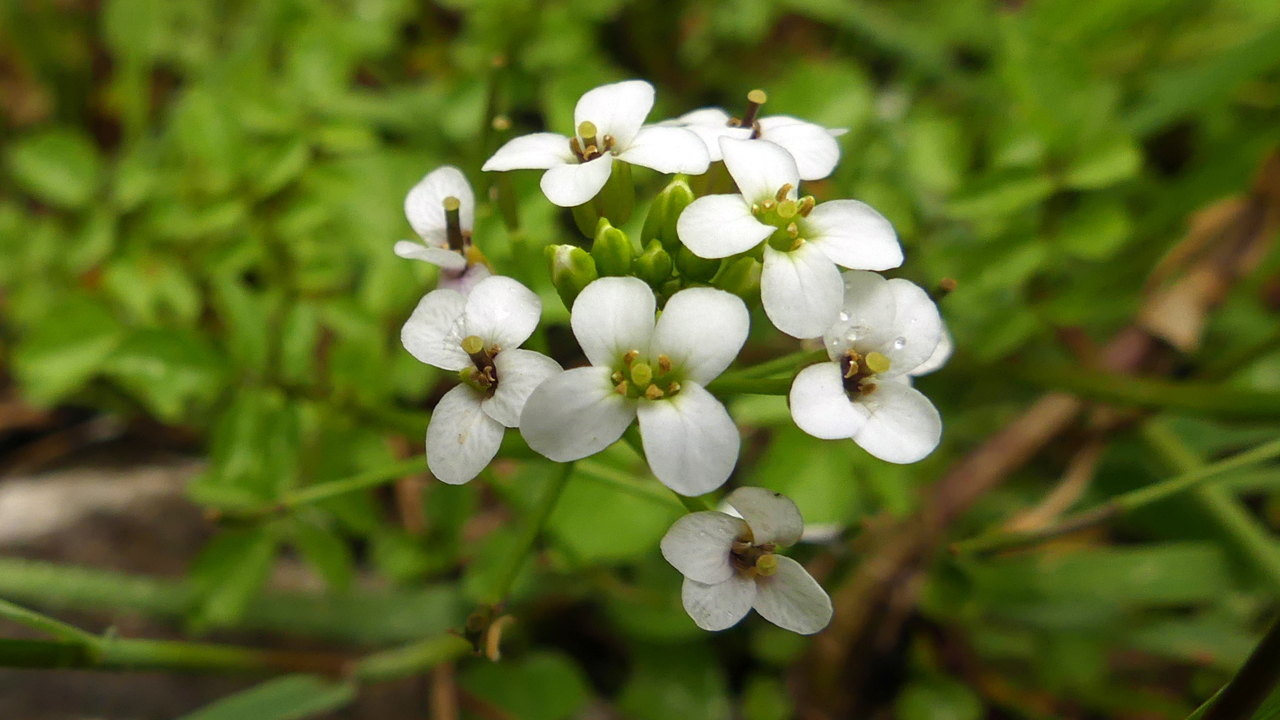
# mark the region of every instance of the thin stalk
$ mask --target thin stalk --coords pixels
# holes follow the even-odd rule
[[[345,494],[381,485],[409,475],[419,474],[427,469],[427,462],[425,456],[416,456],[377,470],[367,472],[347,478],[321,483],[286,493],[280,497],[273,509],[278,510],[288,510],[303,505],[315,503]]]
[[[487,599],[490,604],[498,604],[506,598],[545,524],[553,511],[566,484],[573,471],[574,463],[562,463],[549,480],[533,512],[527,520],[513,552],[508,557]]]
[[[584,477],[639,498],[651,501],[669,508],[678,509],[685,505],[672,498],[671,494],[629,473],[592,460],[582,460],[577,463],[577,471]]]
[[[1206,707],[1196,711],[1191,717],[1200,720],[1248,720],[1263,703],[1280,680],[1280,618],[1272,625],[1241,668],[1223,688],[1210,700]]]
[[[97,644],[99,637],[56,619],[28,609],[4,600],[0,600],[0,617],[48,634],[63,641],[91,645]]]
[[[359,661],[354,667],[351,675],[360,681],[373,682],[397,679],[419,674],[439,665],[462,657],[472,652],[472,644],[458,636],[446,633],[435,637],[399,648],[370,655]]]
[[[726,373],[720,377],[733,379],[744,378],[759,378],[781,373],[791,373],[808,365],[825,361],[829,359],[825,348],[815,350],[800,350],[774,359]]]
[[[789,376],[778,378],[752,378],[722,377],[715,380],[707,386],[707,390],[716,396],[737,395],[785,395],[789,393],[793,378]]]
[[[1255,465],[1280,456],[1280,440],[1275,440],[1237,454],[1219,462],[1190,469],[1174,477],[1115,497],[1103,504],[1070,516],[1051,526],[1031,531],[1004,532],[987,535],[953,544],[953,551],[959,553],[982,553],[1028,546],[1099,524],[1133,510],[1195,488],[1210,479],[1235,470]]]
[[[1027,381],[1047,389],[1069,392],[1088,399],[1145,409],[1190,411],[1216,418],[1248,420],[1274,420],[1280,417],[1280,393],[1243,390],[1214,383],[1192,382],[1172,382],[1148,378],[1140,378],[1068,368],[1047,369],[1021,369],[1016,374]]]
[[[1229,535],[1272,586],[1273,591],[1280,593],[1280,549],[1273,536],[1229,490],[1215,486],[1193,488],[1192,497],[1209,516]],[[1169,466],[1184,473],[1204,470],[1206,462],[1176,434],[1166,426],[1156,421],[1149,421],[1143,426],[1142,433],[1148,444],[1160,454]]]

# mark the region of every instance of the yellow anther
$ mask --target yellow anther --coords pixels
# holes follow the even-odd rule
[[[761,213],[761,208],[759,204],[755,204],[753,203],[751,207],[751,211],[753,215],[757,215]]]
[[[778,190],[775,196],[776,202],[781,203],[787,199],[789,194],[794,187],[791,183],[786,183]]]
[[[472,335],[463,339],[461,345],[463,350],[470,355],[474,355],[480,353],[484,348],[483,340],[479,336]]]
[[[673,381],[668,385],[667,392],[668,395],[673,395],[679,392],[681,388],[680,384]]]
[[[616,385],[614,389],[616,393],[625,396],[628,390],[628,384],[625,380]]]
[[[774,200],[770,199],[761,203],[761,208],[766,211],[773,210],[776,204]]]
[[[663,391],[655,385],[651,384],[646,388],[644,395],[645,394],[646,399],[653,400],[661,399],[664,395]]]
[[[867,367],[872,373],[879,374],[886,372],[890,369],[891,365],[889,358],[881,353],[872,351],[865,356],[865,362]]]
[[[625,379],[623,374],[619,371],[615,371],[611,376],[611,380],[616,384],[621,382]]]
[[[801,217],[807,217],[816,205],[816,201],[813,196],[805,196],[798,202],[798,212]]]
[[[660,354],[657,359],[659,375],[665,375],[671,371],[673,366],[669,357],[664,354]]]
[[[634,363],[631,367],[630,375],[633,382],[639,386],[644,386],[649,384],[653,377],[652,367],[646,363]]]
[[[633,361],[637,358],[639,354],[638,350],[633,349],[624,354],[622,358],[624,364],[628,367],[630,367]]]
[[[755,568],[760,575],[766,577],[774,575],[777,572],[779,563],[776,556],[771,554],[766,554],[759,557],[755,563]]]
[[[790,237],[794,239],[799,236],[799,232],[798,227],[796,223],[792,222],[786,227],[786,231]]]

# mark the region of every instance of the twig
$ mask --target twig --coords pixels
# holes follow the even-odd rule
[[[1042,528],[1048,525],[1077,502],[1092,481],[1106,445],[1106,441],[1099,436],[1089,440],[1078,450],[1069,463],[1061,481],[1037,506],[1016,516],[1005,525],[1005,531],[1030,531]]]
[[[442,662],[431,673],[431,690],[430,703],[432,720],[459,720],[459,711],[454,662]]]

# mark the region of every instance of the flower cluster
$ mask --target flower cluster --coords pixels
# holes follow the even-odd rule
[[[396,254],[440,266],[440,287],[424,297],[404,326],[402,343],[419,361],[459,373],[459,383],[438,401],[426,431],[427,465],[441,481],[457,484],[472,480],[497,454],[506,428],[517,428],[530,448],[555,462],[568,463],[594,455],[624,438],[642,453],[656,479],[683,497],[697,497],[719,490],[732,476],[740,450],[739,430],[719,397],[716,380],[739,358],[756,306],[781,333],[804,340],[820,338],[830,361],[786,368],[792,417],[800,429],[822,439],[849,439],[885,462],[910,463],[926,457],[940,442],[942,421],[932,403],[912,386],[912,378],[939,368],[951,353],[951,342],[932,298],[911,282],[876,274],[902,265],[904,255],[890,222],[865,203],[844,199],[821,202],[801,192],[801,183],[829,176],[839,161],[838,131],[787,116],[759,116],[766,94],[752,90],[741,118],[710,107],[647,125],[655,90],[647,82],[632,80],[598,87],[583,95],[575,109],[573,134],[536,133],[509,140],[484,164],[483,171],[542,169],[541,189],[553,204],[570,209],[589,244],[547,245],[551,282],[570,311],[570,326],[584,357],[566,369],[544,354],[519,348],[540,325],[539,296],[515,280],[496,274],[472,242],[475,196],[462,172],[446,166],[427,175],[405,198],[406,215],[423,243],[399,241]],[[801,539],[805,523],[793,501],[763,488],[739,487],[724,499],[723,511],[697,511],[680,518],[661,541],[662,554],[685,578],[682,594],[687,613],[705,630],[734,626],[753,608],[768,621],[801,634],[819,632],[832,618],[830,598],[798,562],[779,553]],[[638,243],[623,228],[636,204],[631,165],[677,175],[649,204]],[[711,192],[730,181],[735,192]],[[738,373],[748,388],[755,373]]]

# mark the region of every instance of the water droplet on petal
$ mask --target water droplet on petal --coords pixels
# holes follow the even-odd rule
[[[904,348],[907,342],[905,337],[898,336],[894,341],[893,344],[894,349],[900,350]]]
[[[841,311],[839,315],[839,320],[842,322],[846,322],[850,320],[850,313]]]

